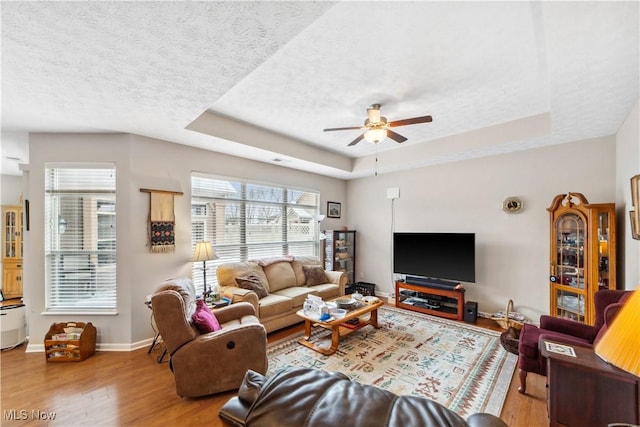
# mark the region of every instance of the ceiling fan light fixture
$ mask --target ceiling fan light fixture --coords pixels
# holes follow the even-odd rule
[[[359,130],[364,131],[348,144],[348,146],[353,146],[359,143],[362,139],[375,144],[382,141],[388,137],[398,143],[402,143],[408,139],[390,129],[395,127],[432,122],[432,116],[422,116],[388,122],[386,118],[380,115],[380,104],[372,104],[367,110],[368,117],[364,122],[364,126],[355,126],[331,128],[326,128],[322,130],[325,132],[330,131]]]
[[[364,135],[364,139],[369,142],[373,143],[377,143],[383,140],[387,137],[387,130],[384,128],[373,128],[368,130],[367,130]]]

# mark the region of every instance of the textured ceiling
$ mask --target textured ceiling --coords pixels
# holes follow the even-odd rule
[[[19,161],[28,162],[23,132],[120,132],[133,133],[268,162],[281,159],[281,165],[343,178],[370,175],[375,164],[380,173],[614,134],[639,97],[639,2],[520,2],[2,2],[2,172],[11,174]],[[396,129],[409,140],[400,145],[388,139],[376,145],[364,141],[353,147],[346,146],[360,131],[322,132],[323,127],[360,126],[371,103],[381,103],[383,115],[392,120],[431,114],[434,122]]]

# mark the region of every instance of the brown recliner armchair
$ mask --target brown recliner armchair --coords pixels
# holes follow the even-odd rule
[[[594,347],[606,330],[608,325],[632,292],[619,290],[599,290],[594,297],[596,316],[595,325],[590,325],[571,320],[544,315],[540,316],[540,327],[530,324],[525,324],[520,334],[518,348],[518,362],[520,386],[517,390],[521,393],[526,393],[526,381],[527,373],[530,372],[546,376],[547,372],[547,361],[539,350],[539,343],[544,339],[573,346]]]
[[[201,334],[191,321],[195,298],[192,286],[182,286],[179,281],[162,285],[151,298],[154,320],[170,357],[170,366],[175,378],[177,394],[184,397],[197,397],[239,388],[248,368],[264,374],[267,370],[268,362],[266,354],[266,331],[255,315],[254,307],[249,303],[238,303],[213,311],[221,327],[219,331]]]

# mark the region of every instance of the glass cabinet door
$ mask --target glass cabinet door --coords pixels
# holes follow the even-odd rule
[[[610,282],[609,253],[611,247],[610,224],[610,212],[598,212],[598,246],[597,257],[598,279],[598,289],[608,289]]]
[[[336,241],[335,242],[335,270],[345,272],[348,278],[348,283],[351,284],[355,282],[354,264],[355,260],[354,254],[355,248],[355,233],[351,232],[338,232]]]
[[[556,300],[557,300],[555,317],[569,318],[581,322],[585,322],[585,295],[568,291],[556,287]]]
[[[557,279],[559,284],[581,289],[585,289],[584,265],[585,267],[585,224],[582,218],[576,214],[565,214],[558,219],[557,224],[556,236],[557,264]]]
[[[325,269],[330,270],[344,272],[347,276],[348,280],[347,284],[351,284],[355,283],[355,269],[356,247],[356,230],[341,231],[326,230],[327,238],[325,242]]]
[[[6,211],[4,220],[5,226],[4,233],[5,233],[3,258],[13,258],[18,257],[18,242],[17,240],[18,234],[17,211]]]
[[[585,245],[586,231],[586,224],[584,219],[576,213],[567,213],[558,217],[555,230],[556,270],[555,278],[556,286],[553,291],[556,302],[556,312],[554,316],[569,318],[583,322],[585,321],[585,299],[586,291],[585,262],[587,261]]]

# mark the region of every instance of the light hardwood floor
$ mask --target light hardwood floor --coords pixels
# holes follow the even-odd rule
[[[235,392],[230,392],[197,399],[181,398],[175,393],[174,381],[165,357],[163,364],[155,362],[161,351],[158,347],[149,355],[146,348],[130,352],[100,352],[82,362],[58,363],[46,363],[44,353],[25,353],[26,344],[14,349],[2,351],[0,355],[1,377],[0,399],[2,415],[0,426],[178,426],[221,426],[217,411]],[[545,378],[531,373],[528,379],[528,396],[517,393],[517,374],[513,378],[500,417],[512,427],[548,426],[547,416]],[[300,324],[269,335],[270,343],[302,330]],[[491,320],[479,319],[479,325],[493,329],[500,330]],[[52,414],[56,416],[48,422],[43,421]]]

